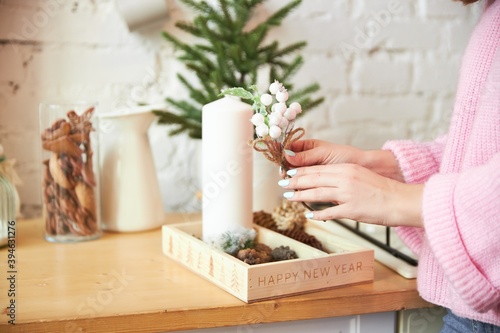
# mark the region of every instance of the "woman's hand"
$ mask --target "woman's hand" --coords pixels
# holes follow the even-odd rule
[[[380,175],[364,167],[349,163],[339,163],[341,164],[319,165],[298,168],[287,171],[291,178],[280,181],[280,185],[289,191],[283,195],[291,201],[318,202],[328,202],[337,204],[323,210],[311,212],[307,217],[320,220],[347,218],[358,221],[388,226],[422,226],[421,211],[423,185],[409,185]],[[333,157],[327,155],[322,161],[327,161]],[[312,148],[319,150],[324,148],[320,145]],[[317,156],[313,158],[318,162]]]
[[[290,156],[287,157],[288,162],[293,166],[300,166],[323,165],[342,163],[350,163],[359,164],[364,152],[357,148],[345,145],[340,145],[324,141],[311,139],[313,140],[300,140],[292,143],[289,149],[286,153]]]
[[[363,150],[347,145],[340,145],[324,141],[311,139],[312,140],[300,140],[292,143],[288,150],[285,151],[287,161],[292,168],[297,167],[319,165],[327,165],[343,163],[356,164],[364,167],[380,175],[402,182],[405,182],[400,169],[399,164],[391,151],[381,150]]]

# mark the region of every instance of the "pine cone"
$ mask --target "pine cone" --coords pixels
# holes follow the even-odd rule
[[[272,216],[272,215],[264,211],[253,212],[253,222],[256,224],[269,229],[276,231],[277,229],[275,221]]]
[[[292,202],[287,200],[283,200],[281,205],[276,207],[273,212],[272,216],[276,223],[277,229],[282,230],[292,229],[297,227],[303,229],[305,224],[307,220],[304,214],[305,210],[301,204],[297,202]]]
[[[294,259],[298,258],[298,257],[295,251],[289,248],[291,247],[287,246],[284,246],[282,245],[272,250],[271,255],[273,261],[278,261]]]
[[[303,228],[303,225],[299,226],[295,225],[295,227],[291,229],[285,230],[279,230],[272,215],[264,211],[253,212],[253,222],[256,224],[279,233],[322,251],[324,250],[320,241],[315,237],[306,233]]]
[[[295,228],[295,229],[280,231],[279,232],[286,236],[291,238],[322,251],[324,251],[323,247],[320,241],[314,236],[308,234],[302,229]]]
[[[248,248],[239,250],[237,254],[237,258],[246,263],[250,265],[265,263],[272,261],[271,252],[272,252],[271,248],[264,244],[259,243],[253,248]]]

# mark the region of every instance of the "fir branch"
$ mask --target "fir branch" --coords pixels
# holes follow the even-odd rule
[[[185,61],[189,66],[193,66],[193,69],[200,68],[204,66],[208,72],[208,70],[213,70],[214,68],[212,61],[207,57],[200,52],[194,49],[191,53],[187,53],[184,55],[179,57],[179,59]],[[195,65],[195,61],[200,63],[199,65]]]
[[[177,134],[185,131],[192,137],[201,137],[201,112],[202,106],[219,98],[220,91],[229,87],[245,87],[258,82],[258,74],[265,70],[269,71],[269,81],[279,80],[292,90],[292,77],[303,63],[301,55],[292,58],[306,46],[304,41],[294,43],[281,48],[277,40],[264,43],[271,28],[279,25],[300,4],[302,0],[293,0],[273,13],[265,20],[250,30],[245,29],[257,7],[263,4],[266,0],[218,0],[216,4],[210,6],[207,1],[191,0],[179,0],[194,10],[196,15],[192,22],[177,22],[174,26],[199,40],[189,45],[168,32],[163,32],[164,39],[172,45],[177,53],[176,58],[184,64],[186,68],[196,76],[197,80],[188,80],[180,74],[176,75],[183,86],[188,90],[189,96],[188,102],[169,98],[165,101],[178,112],[163,116],[162,121],[178,125],[171,133]],[[294,95],[309,104],[301,103],[304,109],[309,105],[317,105],[321,99],[313,99],[310,94],[317,92],[307,86],[303,93]]]
[[[255,7],[257,6],[257,4],[253,4],[245,3],[245,1],[240,1],[236,0],[236,2],[233,1],[233,8],[235,12],[234,15],[235,28],[234,31],[240,33],[242,32],[249,19],[250,15]],[[241,5],[236,5],[238,4],[243,4]]]
[[[269,28],[267,25],[261,24],[255,27],[255,28],[245,35],[248,39],[253,45],[251,46],[254,46],[254,49],[258,49],[258,45],[260,45],[263,41],[267,35]]]
[[[152,112],[157,116],[159,124],[167,124],[176,126],[169,133],[169,135],[176,135],[187,130],[191,138],[201,139],[201,126],[199,122],[190,120],[190,119],[180,115],[175,114],[171,112],[162,110],[153,110]]]
[[[213,64],[208,65],[199,64],[194,62],[190,62],[185,65],[187,69],[189,69],[194,72],[201,78],[206,77],[208,77],[210,73],[215,67]]]
[[[279,44],[276,42],[274,42],[270,44],[261,48],[257,51],[259,55],[262,59],[261,62],[270,64],[272,59],[275,57],[273,56],[278,49]]]
[[[213,9],[204,1],[188,0],[182,0],[183,3],[198,12],[203,13],[209,14]]]
[[[216,10],[213,10],[208,20],[213,21],[219,27],[224,26],[226,23],[227,25],[227,20],[223,13],[219,14]],[[221,0],[219,0],[219,5],[221,4]],[[232,22],[231,20],[230,22]]]
[[[318,91],[319,91],[320,87],[318,83],[314,83],[309,85],[304,88],[300,89],[294,91],[293,98],[291,98],[292,102],[295,98],[301,99],[309,95]]]
[[[233,21],[230,13],[229,12],[228,6],[229,6],[227,1],[225,0],[219,0],[220,7],[223,14],[225,18],[225,22],[228,24],[227,26],[230,30],[233,26]]]
[[[295,74],[302,65],[303,64],[303,60],[302,56],[296,56],[291,63],[284,67],[282,67],[282,76],[281,74],[282,81],[286,82],[293,74]]]
[[[184,76],[180,74],[176,74],[178,78],[181,82],[187,89],[191,98],[200,104],[203,105],[211,101],[203,94],[203,90],[198,89],[192,86]],[[168,97],[166,101],[171,103],[171,101]],[[189,112],[193,109],[189,108],[188,110]],[[201,112],[198,108],[198,110],[201,115]],[[200,119],[201,121],[201,117],[200,115]]]
[[[216,53],[213,47],[211,46],[200,44],[196,44],[195,47],[201,51],[210,53],[214,54]]]
[[[219,53],[217,56],[218,67],[220,68],[220,71],[212,73],[212,76],[217,78],[218,86],[222,88],[226,85],[228,86],[237,85],[238,81],[237,76],[236,78],[237,73],[229,68],[226,57],[222,51],[220,55]]]
[[[202,37],[201,31],[200,30],[196,25],[185,22],[179,22],[175,24],[177,28],[178,28],[184,31],[185,32],[197,37]]]
[[[276,12],[270,17],[265,21],[266,24],[276,26],[280,25],[284,18],[289,15],[291,11],[292,11],[301,4],[302,0],[295,0],[283,7]]]
[[[216,100],[218,95],[220,91],[219,86],[220,88],[220,84],[216,84],[214,83],[221,80],[217,77],[217,71],[212,71],[209,76],[208,80],[204,81],[201,82],[201,84],[204,89],[205,94],[206,102],[201,105],[203,105]]]
[[[292,44],[284,48],[283,48],[275,53],[274,52],[274,57],[284,57],[297,52],[305,48],[307,44],[306,42],[299,42]]]
[[[271,81],[277,78],[277,72],[276,67],[272,66],[270,66],[269,75],[269,82],[273,82]],[[284,80],[280,81],[280,82],[284,82],[282,81]]]
[[[313,99],[311,98],[311,94],[319,91],[320,87],[318,83],[314,83],[309,85],[304,88],[294,91],[292,95],[289,97],[290,101],[295,101],[299,102],[302,106],[304,111],[302,115],[304,115],[324,102],[324,97]]]
[[[301,114],[301,117],[310,112],[319,105],[323,103],[324,102],[324,98],[323,97],[315,99],[307,98],[299,100],[297,101],[305,108]]]
[[[250,0],[247,2],[248,6],[252,8],[265,2],[267,0]]]
[[[180,115],[181,115],[195,122],[197,121],[201,121],[202,116],[201,114],[201,110],[196,106],[184,100],[181,101],[175,100],[172,98],[167,98],[166,101],[170,104],[172,105],[179,110],[180,110]]]

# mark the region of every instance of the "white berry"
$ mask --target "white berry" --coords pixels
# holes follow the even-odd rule
[[[283,117],[281,122],[279,126],[282,130],[286,130],[289,124],[289,120],[287,118]]]
[[[262,114],[258,113],[257,113],[253,115],[251,119],[252,124],[255,124],[253,125],[258,126],[264,123],[264,116]]]
[[[269,106],[272,102],[273,101],[273,97],[269,94],[266,93],[261,95],[260,100],[265,106]]]
[[[261,124],[256,127],[256,133],[259,137],[263,137],[267,135],[268,135],[269,131],[269,127],[265,124]]]
[[[286,111],[287,107],[285,103],[275,103],[272,108],[274,112],[278,112],[282,114]]]
[[[279,91],[282,86],[282,84],[277,81],[274,81],[269,87],[269,89],[270,93],[274,95]]]
[[[276,94],[276,98],[278,102],[283,102],[283,103],[287,101],[289,96],[288,97],[288,92],[285,90],[281,90],[283,91],[278,91]]]
[[[278,112],[273,112],[269,117],[269,126],[278,125],[281,123],[283,116]]]
[[[291,103],[289,108],[294,110],[296,113],[297,114],[301,113],[302,111],[302,109],[300,103],[296,102],[292,102],[294,103]]]
[[[284,117],[290,121],[294,120],[296,117],[296,111],[294,109],[290,108],[288,108],[283,115]]]
[[[281,128],[277,126],[271,126],[269,130],[269,136],[270,134],[271,138],[276,139],[280,137],[282,132]]]

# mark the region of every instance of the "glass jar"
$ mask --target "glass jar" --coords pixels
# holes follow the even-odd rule
[[[45,222],[45,237],[48,241],[59,242],[71,242],[95,239],[102,235],[100,218],[98,144],[99,139],[98,130],[97,103],[91,102],[76,102],[74,103],[41,103],[39,110],[39,121],[42,146],[42,187],[43,215]]]
[[[0,247],[7,245],[8,241],[8,231],[9,225],[15,222],[15,202],[16,198],[15,193],[15,188],[5,175],[0,174]],[[0,164],[2,161],[2,156],[0,156]]]

